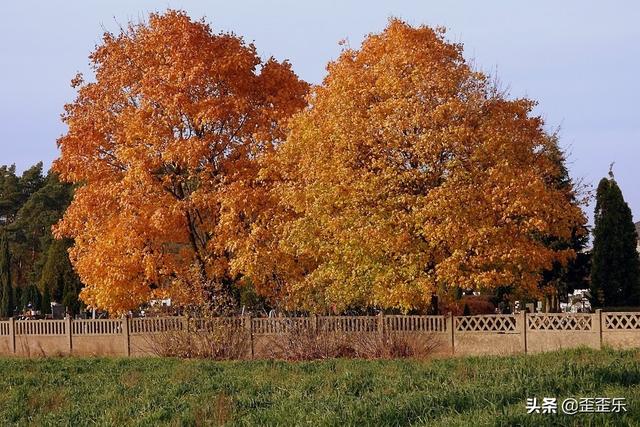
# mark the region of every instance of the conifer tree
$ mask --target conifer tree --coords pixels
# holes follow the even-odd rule
[[[9,245],[6,233],[3,233],[2,237],[0,240],[0,293],[1,291],[0,299],[0,317],[11,317],[13,314],[14,305],[13,300],[13,290],[11,278],[11,262],[9,249]]]
[[[31,284],[24,289],[21,296],[22,297],[21,302],[21,307],[27,308],[30,303],[33,309],[38,310],[42,310],[41,303],[42,297],[36,285]]]
[[[49,247],[47,253],[40,280],[40,286],[43,290],[47,289],[49,293],[48,297],[53,301],[64,304],[72,313],[76,313],[79,309],[78,295],[81,287],[81,283],[70,262],[67,250],[72,243],[67,240],[54,240]]]
[[[626,306],[637,305],[640,301],[640,262],[636,248],[637,242],[637,236],[630,209],[624,199],[611,171],[608,178],[603,178],[598,185],[596,197],[594,240],[592,253],[591,286],[592,301],[595,306]]]
[[[45,286],[43,290],[42,306],[41,310],[42,314],[50,314],[51,312],[51,296],[50,291],[48,286]]]

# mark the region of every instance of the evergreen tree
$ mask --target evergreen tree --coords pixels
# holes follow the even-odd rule
[[[20,180],[23,192],[30,195],[16,214],[16,219],[10,226],[12,241],[12,250],[13,260],[14,270],[19,277],[14,277],[14,281],[17,285],[25,287],[32,283],[37,283],[40,279],[42,268],[46,259],[47,251],[52,241],[51,226],[57,222],[62,216],[72,197],[72,187],[59,181],[57,175],[50,173],[45,179],[40,176],[40,164],[24,172]]]
[[[80,312],[82,305],[78,297],[79,291],[79,281],[71,280],[65,280],[63,286],[63,290],[62,303],[66,308],[68,312],[72,314],[76,314]]]
[[[42,314],[51,314],[51,300],[50,291],[48,286],[45,286],[43,291],[42,304],[41,310]]]
[[[25,288],[22,293],[21,307],[26,309],[28,305],[31,304],[34,310],[42,310],[41,302],[42,298],[37,286],[32,284],[26,287]]]
[[[43,174],[43,163],[40,162],[24,171],[19,179],[20,197],[20,205],[22,205],[45,184],[45,178]]]
[[[22,198],[22,194],[20,190],[20,181],[16,173],[16,169],[15,165],[8,166],[4,165],[0,167],[0,225],[7,225],[14,221],[17,212],[20,206]]]
[[[610,170],[609,178],[603,178],[598,185],[596,197],[594,240],[592,253],[591,282],[592,303],[596,306],[630,306],[640,304],[640,262],[636,248],[638,238],[632,218],[632,214]]]
[[[70,262],[67,251],[71,244],[70,240],[54,240],[49,247],[44,265],[42,269],[42,273],[40,281],[40,286],[44,292],[45,288],[49,293],[48,297],[54,301],[65,304],[72,313],[77,313],[80,306],[78,299],[78,295],[81,288],[81,283]]]
[[[14,308],[13,293],[13,288],[11,278],[11,259],[9,249],[9,245],[6,232],[4,232],[0,241],[0,290],[1,294],[0,297],[0,317],[12,317]]]
[[[583,223],[575,226],[569,239],[562,239],[555,237],[543,237],[546,245],[556,250],[565,250],[570,249],[576,252],[576,258],[564,265],[558,262],[554,262],[552,268],[544,271],[540,285],[541,288],[554,289],[555,293],[549,300],[551,304],[547,307],[549,311],[559,311],[559,301],[567,301],[568,294],[576,289],[583,289],[588,287],[589,267],[589,254],[584,251],[588,242],[588,231],[586,227],[586,216]],[[550,142],[546,154],[557,165],[557,173],[549,178],[549,185],[564,192],[568,201],[574,205],[579,205],[579,189],[570,176],[566,164],[566,157],[559,145],[557,135],[550,135]]]
[[[57,175],[51,172],[45,177],[43,173],[43,167],[41,162],[23,171],[22,175],[17,175],[15,165],[7,166],[0,166],[0,227],[6,234],[10,256],[8,275],[13,293],[12,297],[14,304],[23,310],[30,301],[35,309],[41,309],[41,296],[36,286],[41,280],[43,268],[48,256],[49,249],[53,241],[51,230],[52,225],[59,221],[73,197],[73,186],[60,182]],[[50,282],[50,297],[57,301],[62,301],[65,280],[77,280],[77,276],[68,272],[68,262],[65,246],[63,256],[56,260],[64,263],[57,269],[63,271],[64,280]],[[79,284],[73,283],[70,289],[79,288]],[[0,287],[0,303],[4,292]]]

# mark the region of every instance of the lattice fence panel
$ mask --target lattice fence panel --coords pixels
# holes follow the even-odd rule
[[[562,314],[533,314],[527,315],[527,324],[528,330],[537,331],[592,331],[592,319],[590,314]]]
[[[604,330],[640,330],[640,313],[625,313],[619,312],[617,313],[603,313],[602,315],[604,319]]]
[[[478,316],[463,316],[454,318],[456,331],[461,332],[490,332],[499,333],[516,332],[516,318],[512,315],[480,315]]]

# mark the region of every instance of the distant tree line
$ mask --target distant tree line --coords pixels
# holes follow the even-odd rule
[[[55,240],[50,229],[62,216],[73,196],[73,185],[60,182],[54,172],[43,174],[43,166],[41,162],[24,171],[21,175],[16,173],[16,165],[0,166],[0,317],[8,317],[24,311],[29,305],[47,315],[51,310],[51,301],[65,305],[69,313],[78,313],[82,306],[77,296],[82,285],[69,260],[67,250],[73,244],[70,239]]]

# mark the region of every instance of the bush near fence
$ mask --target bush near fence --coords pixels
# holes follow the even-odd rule
[[[387,337],[402,336],[404,341],[420,345],[429,344],[436,353],[464,355],[531,353],[583,346],[594,348],[610,347],[617,348],[629,348],[640,347],[640,312],[598,312],[594,313],[528,314],[460,316],[413,316],[391,315],[367,316],[324,316],[269,318],[244,317],[201,319],[178,317],[104,319],[94,320],[16,320],[0,321],[0,354],[24,356],[56,355],[147,356],[159,353],[154,345],[159,335],[174,331],[199,334],[221,329],[236,331],[246,340],[246,358],[273,358],[275,348],[282,347],[282,340],[291,341],[299,331],[313,331],[317,335],[343,337],[359,336],[359,342],[375,342]]]

